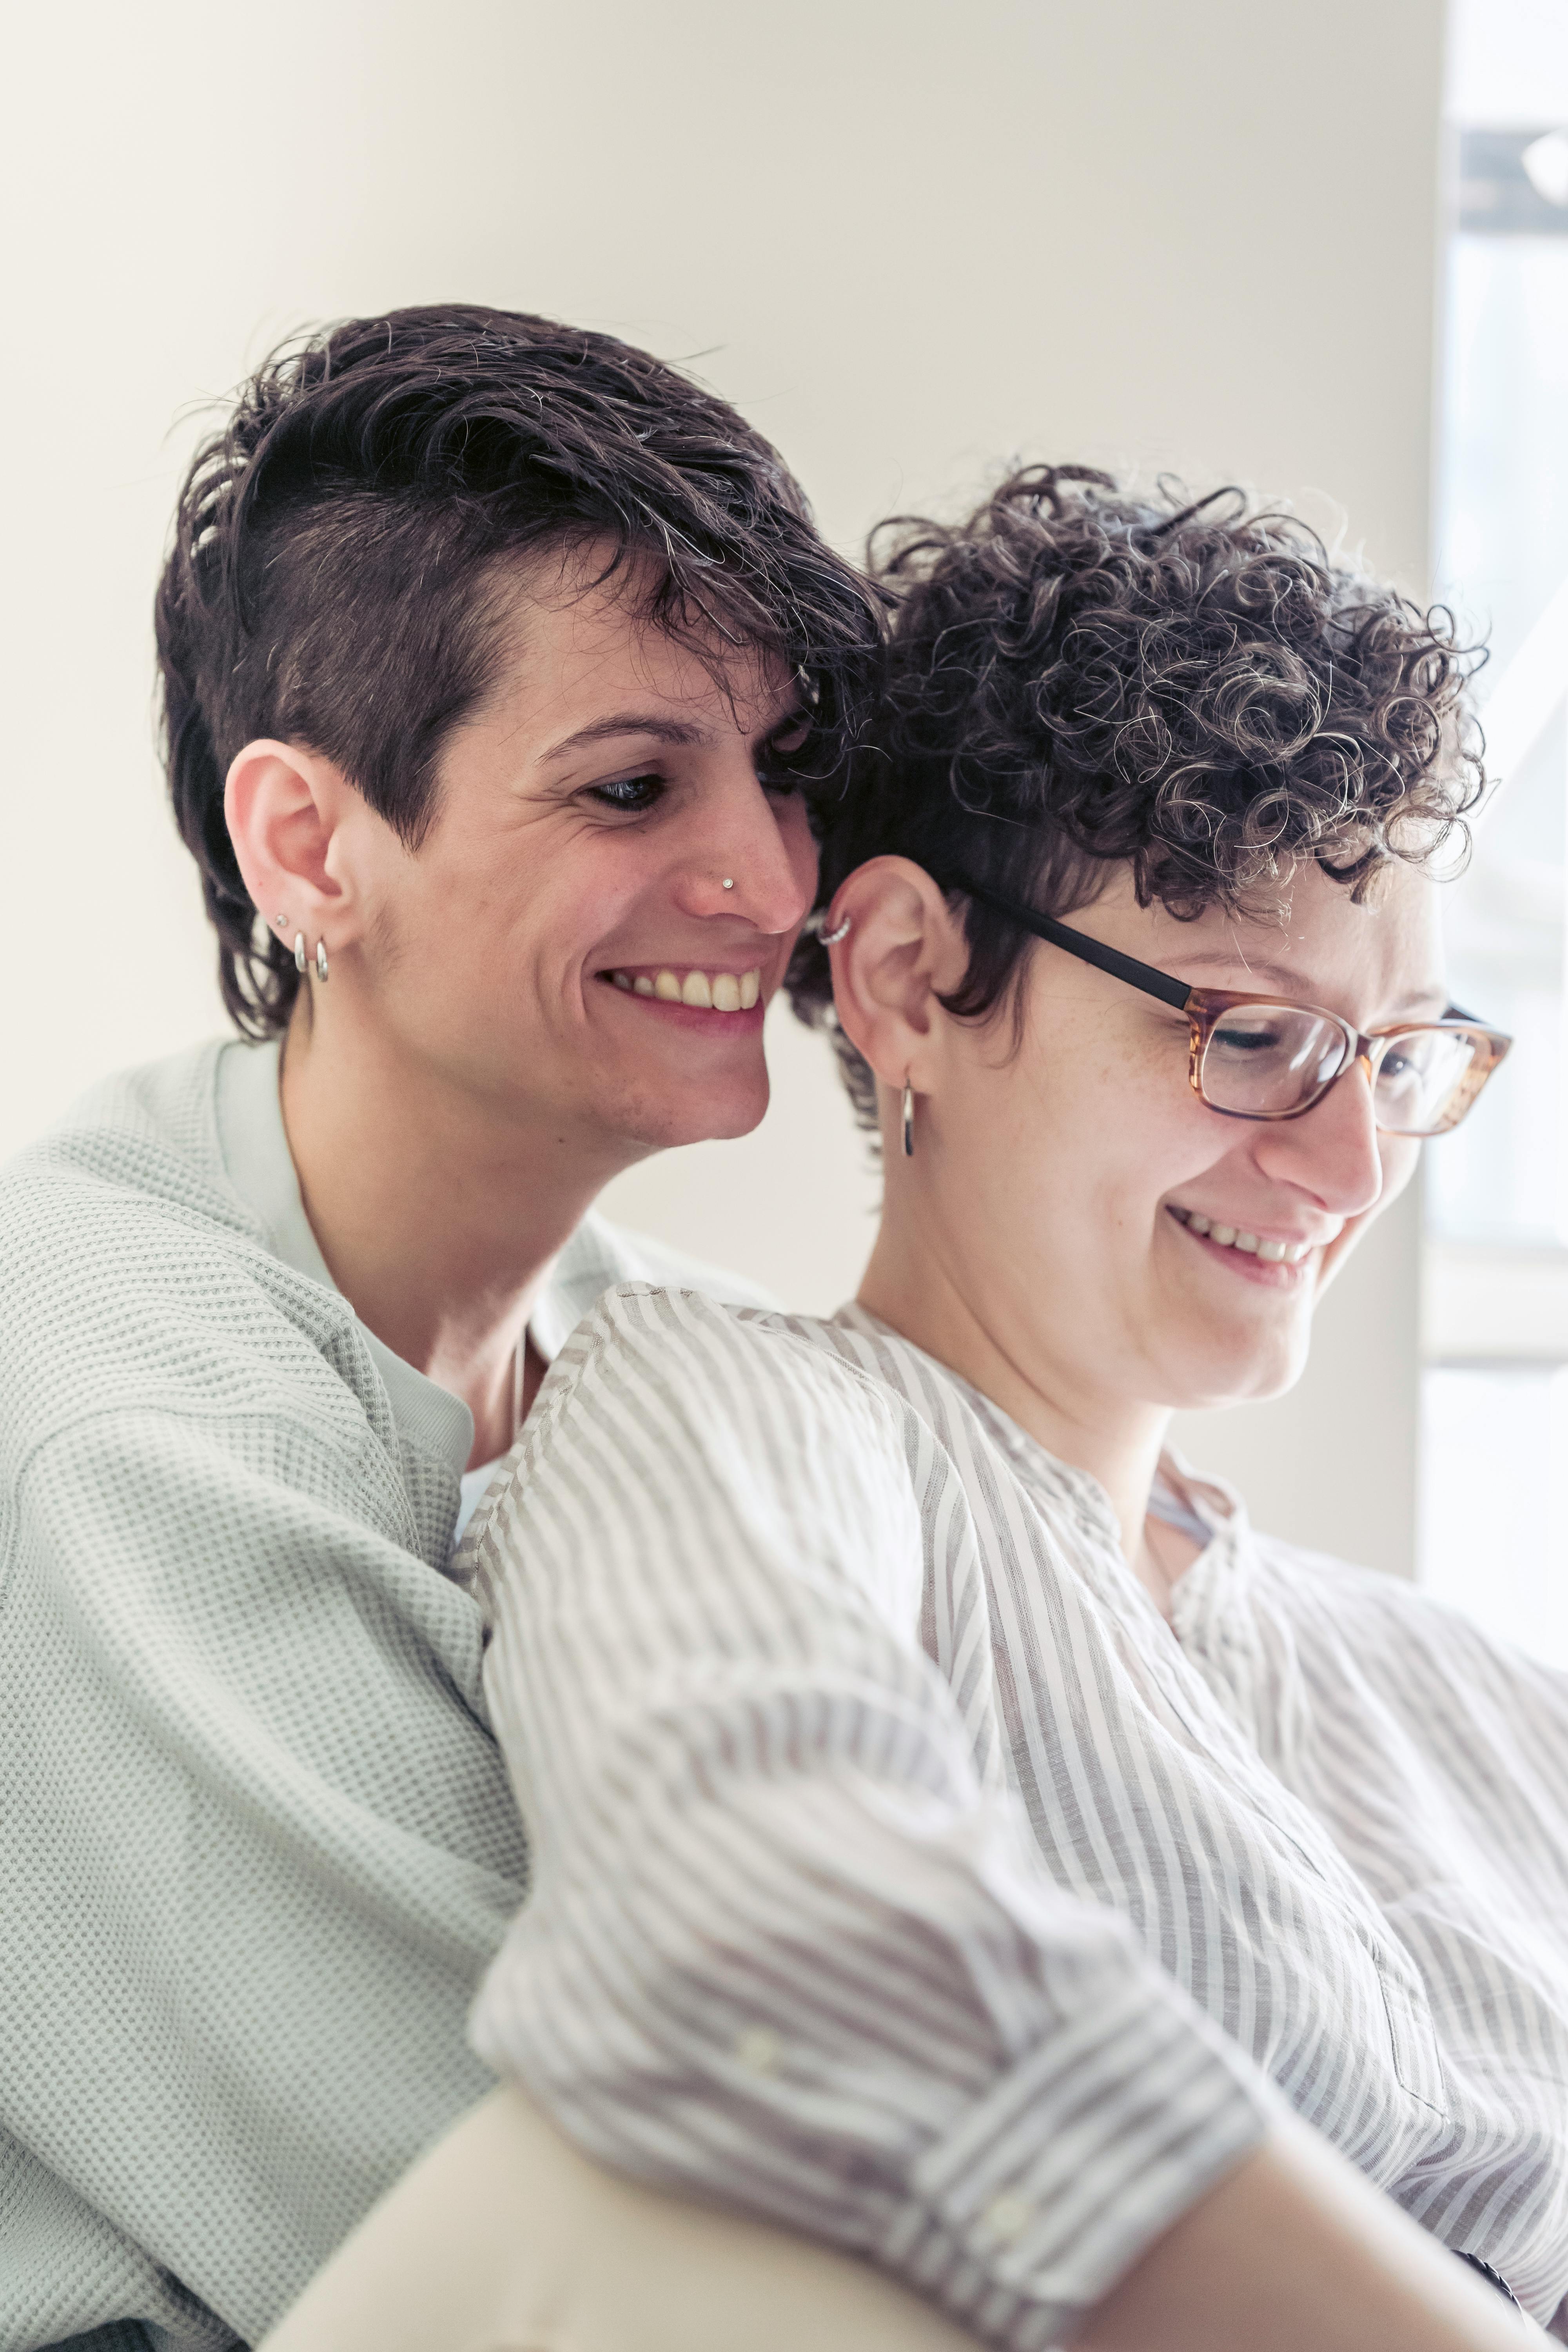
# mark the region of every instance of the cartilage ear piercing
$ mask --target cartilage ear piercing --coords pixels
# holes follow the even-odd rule
[[[296,932],[293,951],[297,970],[303,976],[307,971],[307,961],[304,936],[302,932]]]
[[[317,974],[321,982],[326,982],[330,977],[327,953],[323,940],[318,940],[315,959]]]
[[[914,1153],[914,1111],[915,1100],[910,1081],[907,1075],[902,1093],[901,1110],[903,1152],[905,1157],[912,1157]]]
[[[852,918],[847,914],[838,926],[832,930],[822,930],[819,934],[821,944],[829,948],[839,943],[847,936],[852,925]]]

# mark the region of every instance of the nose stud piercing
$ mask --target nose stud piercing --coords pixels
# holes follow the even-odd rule
[[[721,887],[726,891],[733,890],[734,886],[733,877],[723,877]]]
[[[901,1110],[903,1155],[907,1157],[914,1156],[914,1097],[910,1081],[907,1075],[902,1093]]]

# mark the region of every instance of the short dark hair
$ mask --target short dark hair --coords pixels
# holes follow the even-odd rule
[[[1191,503],[1173,484],[1134,497],[1100,471],[1064,465],[1020,470],[957,527],[899,517],[873,534],[869,568],[896,601],[880,705],[837,798],[822,803],[821,905],[857,866],[880,853],[908,856],[946,888],[959,873],[1059,917],[1093,902],[1116,866],[1131,866],[1139,898],[1188,919],[1216,902],[1257,911],[1308,860],[1360,898],[1391,859],[1424,863],[1458,835],[1486,781],[1466,687],[1485,653],[1462,642],[1446,608],[1426,611],[1326,549],[1305,525],[1228,487]],[[1015,986],[1033,941],[1004,915],[963,898],[969,969],[946,1005],[960,1017],[988,1017]],[[794,1009],[806,1022],[832,1026],[827,954],[805,938],[789,976]],[[875,1087],[864,1063],[835,1028],[847,1083],[865,1123],[875,1125]]]
[[[443,305],[347,321],[280,349],[245,383],[227,423],[198,450],[184,487],[155,606],[168,782],[179,830],[200,866],[226,1005],[243,1031],[263,1037],[284,1028],[299,985],[289,949],[259,919],[241,879],[223,814],[226,769],[245,742],[261,735],[299,741],[333,761],[412,847],[431,823],[441,747],[491,686],[500,646],[495,574],[505,560],[593,539],[612,541],[615,567],[637,558],[641,616],[701,647],[738,647],[775,656],[800,678],[816,719],[811,770],[840,767],[872,675],[881,606],[860,575],[819,539],[805,496],[769,444],[721,400],[679,371],[609,336],[489,308]]]

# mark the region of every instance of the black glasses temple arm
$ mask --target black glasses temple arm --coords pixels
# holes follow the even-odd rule
[[[1186,1011],[1192,991],[1186,983],[1097,940],[1026,905],[968,879],[958,877],[943,887],[967,895],[1032,932],[1100,970],[1154,996],[1178,1010]]]

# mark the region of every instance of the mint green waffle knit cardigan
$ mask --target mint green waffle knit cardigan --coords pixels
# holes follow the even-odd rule
[[[464,2036],[469,1998],[524,1890],[525,1847],[481,1697],[479,1612],[445,1572],[470,1426],[465,1410],[378,1347],[324,1275],[287,1263],[224,1123],[237,1099],[299,1205],[276,1106],[276,1049],[215,1044],[107,1083],[0,1174],[0,2352],[85,2339],[95,2352],[221,2347],[258,2337],[396,2175],[488,2086]],[[531,1328],[547,1354],[611,1283],[678,1280],[754,1298],[590,1217],[563,1254]]]

